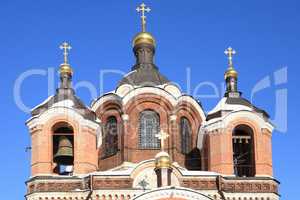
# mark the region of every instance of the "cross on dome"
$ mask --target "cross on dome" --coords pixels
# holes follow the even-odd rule
[[[169,134],[163,131],[160,131],[160,133],[155,135],[155,137],[156,137],[160,140],[161,144],[161,150],[164,151],[164,140],[166,140],[169,136]]]
[[[68,56],[69,52],[72,48],[67,42],[63,42],[60,46],[60,49],[63,50],[64,60],[64,64],[68,64]]]
[[[146,32],[146,19],[145,12],[149,12],[152,10],[143,3],[141,5],[136,8],[136,11],[139,13],[141,13],[142,27],[142,32]]]
[[[235,56],[236,52],[233,48],[229,47],[224,51],[225,54],[228,58],[229,64],[228,64],[230,69],[231,68],[233,67],[232,59],[234,54]]]

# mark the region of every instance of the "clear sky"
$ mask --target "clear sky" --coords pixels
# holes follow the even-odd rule
[[[300,24],[299,1],[256,0],[240,1],[164,0],[145,1],[153,10],[148,16],[148,29],[157,39],[156,63],[162,72],[171,80],[180,84],[184,92],[196,95],[202,103],[206,111],[211,110],[221,97],[224,71],[227,64],[224,49],[231,45],[237,52],[233,62],[239,73],[239,88],[245,98],[250,99],[252,90],[254,104],[268,111],[278,128],[273,135],[273,153],[274,175],[281,183],[280,192],[284,200],[299,200],[299,152],[300,140],[297,122],[299,115],[299,84]],[[25,153],[25,148],[30,145],[30,136],[24,122],[31,116],[21,108],[21,103],[30,108],[40,103],[53,93],[52,76],[57,84],[57,74],[52,72],[57,69],[62,60],[61,52],[58,47],[60,43],[66,40],[72,44],[70,61],[74,69],[74,84],[80,83],[77,87],[77,94],[87,105],[94,98],[104,92],[113,90],[122,75],[114,73],[105,74],[104,78],[100,76],[102,70],[118,70],[124,73],[128,72],[134,62],[131,46],[131,40],[140,29],[140,20],[134,8],[142,1],[116,0],[105,1],[89,0],[63,0],[24,1],[11,0],[0,2],[0,66],[1,72],[0,85],[1,125],[0,156],[1,160],[0,171],[0,187],[2,199],[22,199],[25,192],[25,182],[30,174],[30,152]],[[32,74],[32,72],[41,74],[28,76],[20,85],[20,89],[17,84],[26,74]],[[91,92],[82,86],[90,85]],[[288,103],[284,102],[288,93]],[[216,85],[217,92],[211,88]],[[254,88],[265,88],[258,91]],[[287,107],[288,115],[284,115]]]

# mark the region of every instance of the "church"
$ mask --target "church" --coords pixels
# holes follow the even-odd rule
[[[141,16],[142,30],[132,39],[133,51],[136,61],[130,72],[123,77],[113,91],[100,96],[89,105],[85,105],[75,93],[72,84],[73,70],[67,58],[71,47],[66,41],[59,47],[63,50],[64,62],[59,66],[60,84],[55,93],[43,102],[32,109],[31,116],[26,122],[31,138],[31,175],[26,182],[27,192],[25,196],[26,200],[278,200],[280,196],[278,191],[279,183],[273,176],[272,155],[272,132],[274,128],[269,119],[268,113],[252,104],[244,98],[238,88],[238,73],[234,67],[232,58],[236,51],[230,47],[225,50],[229,65],[224,67],[224,77],[226,84],[226,92],[214,109],[205,114],[200,102],[191,96],[184,94],[175,84],[159,71],[159,67],[155,65],[154,58],[156,51],[156,40],[146,29],[146,14],[151,9],[142,3],[137,9]]]

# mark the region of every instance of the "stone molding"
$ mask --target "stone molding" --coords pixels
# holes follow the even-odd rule
[[[72,179],[68,178],[59,178],[61,179],[43,177],[35,178],[27,182],[27,194],[39,192],[70,192],[78,190],[90,190],[91,188],[94,190],[105,190],[109,189],[113,190],[124,189],[132,190],[133,179],[128,176],[123,177],[103,176],[98,176],[93,176],[92,186],[89,177],[83,178]],[[278,187],[279,183],[275,180],[270,178],[256,179],[235,179],[229,180],[223,177],[220,186],[220,190],[227,193],[271,193],[278,194]],[[182,188],[195,190],[200,191],[214,190],[218,190],[218,185],[216,177],[204,178],[206,177],[192,178],[184,177],[180,179],[180,184]]]

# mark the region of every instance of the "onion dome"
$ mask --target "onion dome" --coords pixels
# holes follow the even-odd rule
[[[227,69],[225,73],[225,80],[231,77],[236,78],[238,77],[238,74],[236,70],[232,67],[231,67]]]
[[[60,65],[60,71],[59,69],[60,74],[64,74],[65,73],[71,75],[73,75],[73,71],[70,65],[66,63],[64,63]]]
[[[132,71],[123,77],[123,79],[119,82],[118,87],[122,85],[127,84],[135,86],[151,86],[162,85],[169,82],[169,81],[165,76],[160,73],[158,67],[154,63],[154,59],[156,43],[155,39],[152,34],[146,31],[146,18],[145,13],[150,12],[150,8],[145,5],[146,4],[141,4],[136,10],[141,13],[142,31],[137,34],[134,38],[132,43],[133,49],[134,54],[136,58],[136,64],[132,67]]]
[[[155,47],[155,39],[150,33],[146,32],[141,32],[139,33],[134,37],[133,42],[133,47],[134,47],[140,44],[147,44],[151,45]]]
[[[228,55],[228,68],[225,73],[226,91],[225,96],[238,97],[240,96],[240,92],[238,92],[237,85],[238,74],[236,70],[234,69],[232,61],[232,56],[236,54],[235,50],[230,47],[224,51],[224,52],[227,57]]]
[[[232,77],[237,78],[238,74],[233,67],[233,64],[232,59],[234,54],[235,56],[236,52],[236,51],[230,47],[228,47],[224,52],[227,57],[228,55],[228,68],[226,72],[225,73],[225,80],[230,77]]]
[[[84,104],[75,94],[74,90],[72,87],[72,80],[73,72],[72,68],[68,62],[68,52],[71,48],[71,47],[68,43],[64,42],[60,47],[64,52],[63,51],[64,59],[64,63],[61,64],[60,67],[59,71],[60,75],[60,85],[58,89],[57,87],[56,94],[52,96],[51,96],[41,104],[33,108],[31,112],[32,116],[36,116],[40,114],[53,107],[67,107],[73,109],[80,114],[85,118],[92,120],[96,120],[96,116],[94,112],[92,111],[86,106]]]

